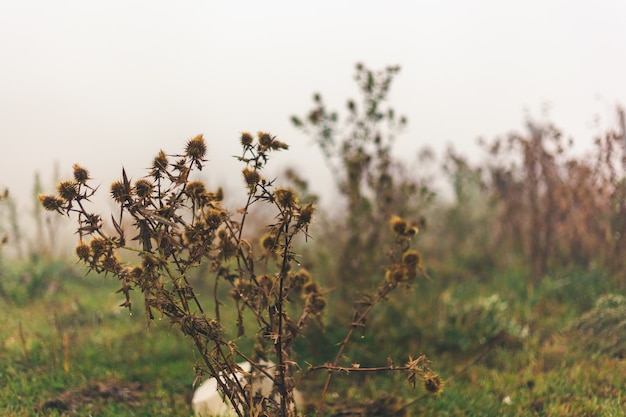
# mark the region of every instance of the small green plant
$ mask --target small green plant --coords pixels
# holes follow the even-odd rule
[[[567,337],[579,347],[595,354],[603,354],[622,359],[626,358],[626,297],[615,294],[606,294],[598,299],[594,308],[584,314],[570,325],[566,332]]]
[[[184,153],[173,155],[160,151],[153,160],[148,176],[131,181],[123,169],[121,179],[110,184],[110,196],[119,206],[119,213],[111,217],[111,225],[107,228],[102,216],[88,210],[89,200],[96,192],[87,169],[74,165],[74,178],[59,182],[56,195],[40,195],[44,209],[77,217],[79,241],[75,251],[80,261],[93,271],[115,276],[120,282],[119,292],[124,296],[123,307],[132,308],[131,291],[137,291],[143,296],[145,317],[149,324],[157,314],[167,319],[192,341],[203,362],[197,365],[198,378],[206,374],[215,377],[219,391],[231,402],[238,416],[294,416],[293,393],[297,380],[323,369],[328,373],[318,407],[319,415],[323,412],[325,396],[334,373],[347,371],[366,372],[401,369],[407,373],[409,382],[415,384],[418,378],[423,378],[426,391],[439,393],[443,383],[430,368],[424,356],[412,359],[403,367],[389,366],[375,369],[342,363],[343,354],[355,330],[363,328],[372,308],[396,288],[411,285],[422,271],[420,254],[409,246],[417,230],[399,217],[392,218],[392,228],[396,236],[396,245],[387,258],[386,276],[371,297],[359,300],[354,318],[333,362],[302,370],[298,368],[293,343],[311,320],[320,321],[326,309],[326,292],[300,264],[300,258],[295,249],[298,239],[306,240],[315,210],[313,202],[301,203],[295,191],[263,178],[263,170],[272,152],[287,149],[287,145],[267,133],[259,132],[256,138],[247,132],[241,135],[242,155],[237,158],[244,165],[242,176],[248,190],[245,206],[233,212],[223,207],[223,190],[209,191],[203,182],[192,179],[192,172],[203,169],[207,148],[201,134],[188,141]],[[242,359],[250,362],[255,369],[273,381],[274,388],[271,396],[263,397],[233,376],[241,372],[236,363]],[[189,281],[191,272],[200,265],[207,265],[214,288],[212,300],[200,297]],[[274,220],[264,227],[261,239],[256,244],[247,231],[251,212],[256,207],[273,210]],[[227,334],[222,321],[222,308],[235,308],[237,319],[237,335]],[[253,352],[238,348],[238,339],[246,335],[245,322],[255,323]],[[222,285],[227,287],[231,301],[220,299]],[[261,364],[271,358],[276,364],[275,369],[268,369]]]
[[[476,300],[464,302],[445,294],[443,301],[442,311],[439,319],[440,343],[442,349],[468,351],[474,351],[483,346],[488,346],[495,342],[503,342],[520,341],[528,337],[528,329],[523,326],[510,316],[511,312],[507,302],[496,293],[488,297],[482,297]]]

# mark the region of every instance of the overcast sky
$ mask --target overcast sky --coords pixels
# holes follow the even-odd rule
[[[613,106],[626,102],[626,2],[620,1],[491,1],[487,0],[391,1],[155,1],[88,1],[0,0],[0,142],[2,146],[0,185],[22,200],[28,197],[36,170],[50,186],[55,162],[64,176],[70,175],[72,163],[82,163],[105,187],[118,176],[123,165],[134,179],[142,175],[157,151],[180,152],[186,140],[202,132],[208,141],[210,163],[205,177],[211,186],[240,180],[240,167],[230,156],[238,152],[238,138],[241,131],[267,130],[291,145],[292,150],[276,159],[276,168],[298,161],[305,176],[312,178],[314,189],[324,192],[329,179],[318,151],[307,138],[290,126],[289,116],[310,110],[312,92],[320,91],[330,106],[342,110],[347,97],[357,95],[352,78],[356,61],[375,69],[397,63],[403,68],[392,89],[391,102],[398,112],[408,115],[409,128],[398,144],[401,153],[411,159],[423,144],[442,150],[447,142],[474,156],[476,137],[489,138],[523,128],[525,110],[538,119],[547,103],[551,119],[581,144],[589,144],[594,133],[594,117],[600,116],[604,126],[614,125]]]

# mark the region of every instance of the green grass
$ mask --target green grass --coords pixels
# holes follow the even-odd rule
[[[345,359],[370,365],[384,365],[388,356],[399,362],[426,352],[433,368],[448,380],[440,396],[425,395],[422,387],[411,388],[403,375],[339,375],[334,378],[328,398],[334,405],[362,404],[387,394],[411,403],[408,415],[468,416],[621,416],[626,408],[626,362],[622,357],[593,351],[598,344],[585,342],[581,334],[571,335],[564,330],[593,309],[597,299],[604,293],[619,292],[619,284],[597,271],[572,271],[559,277],[547,277],[535,289],[525,284],[523,271],[502,271],[490,278],[473,279],[468,275],[460,286],[452,284],[449,278],[432,273],[433,281],[421,283],[413,292],[404,292],[378,308],[361,338],[360,334]],[[136,299],[133,316],[117,306],[122,300],[112,279],[91,274],[86,277],[71,264],[41,261],[28,265],[2,266],[4,295],[0,298],[2,317],[0,335],[0,415],[7,416],[191,416],[190,400],[192,393],[194,354],[190,342],[159,318],[147,330],[140,299]],[[312,334],[297,344],[301,362],[327,360],[347,327],[330,323],[324,336]],[[314,376],[300,386],[310,400],[319,398],[320,380]],[[502,337],[510,329],[510,323],[529,329],[524,337]],[[626,320],[613,311],[612,321]],[[40,284],[32,284],[38,270]],[[623,352],[619,349],[605,349],[609,352]],[[474,338],[478,332],[487,337]],[[465,343],[451,343],[464,338]],[[624,343],[620,337],[613,343]],[[29,271],[30,280],[23,277]]]
[[[191,416],[190,401],[194,377],[192,349],[173,327],[157,320],[148,331],[139,302],[134,315],[116,306],[122,301],[112,280],[93,275],[85,277],[72,268],[66,268],[61,275],[54,268],[49,271],[47,288],[24,303],[22,295],[18,300],[5,298],[0,301],[3,317],[0,335],[0,414],[4,416],[71,415],[124,416]],[[10,281],[11,277],[5,276],[4,282]]]

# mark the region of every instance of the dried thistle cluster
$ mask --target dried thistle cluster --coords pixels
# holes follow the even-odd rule
[[[119,205],[119,215],[111,217],[112,228],[106,228],[102,216],[89,211],[87,204],[97,189],[88,184],[91,180],[88,170],[75,164],[73,178],[59,182],[56,195],[41,195],[40,202],[48,210],[77,217],[79,241],[76,247],[76,255],[90,270],[114,275],[122,283],[119,290],[124,296],[123,307],[132,308],[131,291],[136,290],[143,294],[146,318],[149,322],[158,313],[180,327],[181,331],[192,339],[205,360],[201,371],[216,376],[221,372],[235,372],[234,360],[247,357],[235,347],[233,340],[227,340],[220,323],[220,302],[216,302],[215,316],[211,317],[203,308],[188,279],[191,269],[206,262],[216,281],[229,286],[239,314],[240,333],[244,333],[242,316],[245,310],[250,310],[264,331],[258,353],[264,355],[272,351],[278,360],[277,387],[281,387],[284,400],[275,404],[277,410],[286,410],[292,384],[287,363],[293,339],[299,334],[309,318],[320,319],[325,307],[324,293],[304,269],[292,270],[296,256],[293,246],[294,238],[300,234],[307,235],[315,208],[312,204],[299,204],[296,193],[288,188],[276,187],[260,174],[272,153],[289,147],[268,133],[261,132],[255,137],[247,132],[241,135],[242,154],[238,159],[244,163],[243,178],[249,190],[246,206],[234,214],[222,207],[223,190],[209,191],[204,183],[190,178],[192,172],[203,168],[208,147],[201,134],[187,141],[183,155],[171,155],[161,150],[153,159],[147,176],[131,181],[124,170],[121,178],[110,185],[110,198]],[[260,202],[273,206],[276,211],[276,222],[268,227],[267,236],[258,248],[243,238],[244,227],[250,208]],[[244,416],[250,412],[249,391],[222,381],[221,387]],[[304,306],[301,315],[292,320],[286,311],[287,298],[301,297]],[[121,260],[121,251],[135,252],[139,260],[133,264]]]
[[[419,228],[413,225],[409,225],[406,220],[398,216],[394,215],[390,221],[390,227],[396,237],[396,245],[399,249],[400,253],[400,258],[395,260],[388,268],[386,274],[386,281],[388,285],[395,286],[402,283],[410,284],[415,281],[418,271],[425,275],[421,260],[421,254],[416,250],[410,248],[411,239],[419,232]]]
[[[256,134],[242,133],[240,139],[243,152],[237,159],[243,164],[242,175],[247,188],[247,201],[241,209],[231,212],[222,205],[223,190],[207,190],[205,183],[191,178],[193,170],[202,170],[208,148],[201,134],[188,141],[183,154],[167,154],[162,150],[154,157],[145,177],[131,181],[122,169],[122,178],[109,185],[110,198],[119,206],[119,214],[111,216],[111,224],[106,226],[102,216],[88,210],[87,204],[98,188],[91,186],[89,171],[75,164],[73,178],[59,182],[56,195],[40,195],[40,201],[46,209],[77,218],[79,239],[75,251],[77,258],[91,270],[112,275],[120,281],[119,293],[124,295],[123,307],[132,308],[131,291],[135,290],[143,296],[145,315],[149,324],[158,313],[180,328],[181,332],[192,339],[203,360],[198,368],[198,377],[206,373],[216,378],[219,390],[228,397],[238,415],[293,415],[294,364],[293,343],[311,319],[320,322],[327,306],[326,291],[298,261],[294,245],[298,236],[309,237],[309,229],[315,210],[314,203],[300,203],[297,193],[289,187],[276,186],[261,174],[272,152],[287,149],[287,145],[266,132]],[[390,224],[396,236],[396,250],[391,254],[387,277],[368,302],[363,303],[332,365],[321,367],[330,371],[322,397],[322,404],[331,377],[354,330],[364,326],[365,318],[375,304],[383,300],[399,284],[410,285],[422,270],[420,254],[409,246],[418,229],[399,217],[393,217]],[[260,371],[260,362],[270,356],[276,361],[276,370],[272,377],[274,388],[272,398],[260,398],[234,376],[239,372],[237,361],[248,360]],[[206,265],[214,282],[215,312],[210,315],[204,308],[189,280],[192,269],[200,265]],[[275,216],[257,243],[252,243],[244,234],[251,209],[258,204],[273,209]],[[227,302],[218,299],[219,285],[226,285],[237,315],[238,334],[229,338],[222,326],[220,310]],[[245,334],[244,313],[250,313],[258,325],[253,357],[237,348],[236,338]],[[425,377],[429,371],[422,360],[404,368],[409,372],[409,380],[418,374]],[[136,254],[137,260],[130,263],[121,253]],[[436,391],[426,382],[427,391]]]

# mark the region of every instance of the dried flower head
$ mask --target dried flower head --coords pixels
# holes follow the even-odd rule
[[[109,245],[105,239],[103,238],[98,237],[94,237],[90,242],[90,248],[93,255],[94,259],[97,259],[102,255],[109,249]]]
[[[279,205],[284,208],[289,208],[297,203],[297,197],[293,190],[289,188],[281,187],[274,190],[274,196]]]
[[[205,218],[205,220],[209,228],[213,229],[217,229],[220,225],[222,222],[224,213],[220,210],[216,209],[211,209],[206,213]]]
[[[193,138],[188,141],[186,147],[186,155],[190,157],[193,160],[197,161],[202,160],[206,153],[207,147],[202,134],[199,134]]]
[[[306,308],[309,312],[317,316],[321,316],[326,306],[326,300],[324,295],[318,292],[314,292],[316,293],[311,293],[307,299]]]
[[[63,207],[66,201],[56,196],[48,195],[39,195],[38,197],[40,202],[45,209],[49,211],[58,211],[60,212]]]
[[[78,244],[75,249],[75,252],[80,261],[87,262],[88,262],[89,259],[91,254],[91,250],[90,246],[83,241],[81,240]]]
[[[274,280],[269,275],[265,274],[257,278],[260,287],[269,289],[273,286]]]
[[[115,274],[119,274],[122,269],[122,265],[118,257],[114,253],[110,253],[105,256],[102,262],[102,266],[105,271],[111,272]]]
[[[134,186],[136,194],[139,198],[147,198],[151,196],[154,187],[153,183],[149,180],[145,179],[140,179],[136,181]]]
[[[259,182],[261,178],[259,172],[256,170],[252,169],[248,167],[243,168],[243,173],[244,179],[246,183],[249,187],[253,187]]]
[[[156,179],[160,178],[164,175],[161,175],[166,172],[169,164],[169,162],[166,154],[161,150],[154,159],[152,165],[151,171],[151,175]]]
[[[73,180],[64,180],[59,183],[57,187],[57,191],[59,195],[63,200],[67,201],[71,201],[79,197],[79,191],[77,182]]]
[[[406,220],[405,220],[398,216],[395,215],[391,217],[390,224],[391,230],[400,235],[406,234],[405,233],[408,226]]]
[[[228,259],[235,256],[237,254],[238,248],[237,244],[229,237],[227,229],[221,229],[218,231],[218,235],[220,238],[219,246],[220,254],[224,260]]]
[[[253,137],[250,133],[246,132],[241,133],[241,137],[240,141],[242,146],[244,147],[248,147],[252,145],[253,141]]]
[[[421,263],[421,256],[419,252],[415,250],[410,249],[410,250],[405,251],[402,256],[402,261],[405,265],[413,267],[418,267]]]
[[[138,279],[142,277],[144,271],[142,267],[137,265],[132,268],[129,273],[130,276],[135,279]]]
[[[250,299],[254,292],[253,284],[248,280],[237,278],[233,283],[233,288],[230,294],[234,299]]]
[[[194,200],[198,201],[205,197],[207,192],[206,187],[204,183],[200,181],[191,181],[186,184],[185,193]]]
[[[298,224],[301,226],[310,224],[313,215],[315,210],[315,205],[311,203],[307,203],[300,208],[300,212],[298,220]]]
[[[150,253],[143,253],[142,256],[142,266],[144,270],[149,272],[152,271],[160,265],[162,264],[157,257]]]
[[[203,220],[198,220],[192,225],[186,225],[183,234],[186,244],[191,245],[195,245],[202,244],[202,240],[206,235],[206,224]]]
[[[406,272],[405,268],[400,265],[394,265],[388,269],[385,276],[385,280],[391,284],[396,285],[404,281]]]
[[[319,284],[318,286],[317,282],[309,280],[303,287],[303,291],[306,295],[307,294],[319,293],[320,291]]]
[[[266,250],[268,251],[273,250],[276,244],[276,236],[272,233],[265,233],[262,237],[260,241],[261,246]]]
[[[269,147],[273,150],[282,150],[280,149],[286,150],[290,147],[285,143],[278,140],[273,139]]]
[[[443,391],[444,383],[438,375],[432,372],[428,372],[423,376],[424,382],[424,386],[427,392],[434,394],[439,394]]]
[[[304,285],[311,281],[311,277],[309,271],[303,268],[293,275],[291,284],[293,288],[297,290],[302,289]]]
[[[258,132],[257,137],[258,135],[259,144],[264,147],[269,148],[271,145],[273,140],[271,136],[267,133],[263,132]]]
[[[127,201],[130,197],[131,193],[130,187],[122,181],[115,181],[111,184],[110,189],[111,197],[118,203],[122,203]]]
[[[229,237],[229,233],[227,229],[223,228],[222,228],[218,230],[217,234],[220,239],[228,239]]]
[[[73,172],[75,181],[80,184],[84,184],[90,179],[89,174],[87,170],[81,166],[77,164],[73,164]]]

